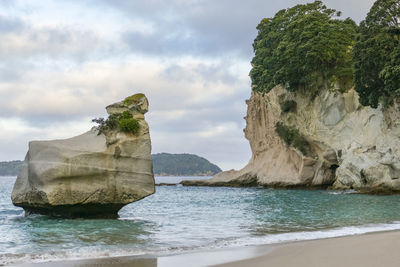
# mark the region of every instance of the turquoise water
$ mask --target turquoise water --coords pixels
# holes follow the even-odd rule
[[[177,253],[205,248],[217,248],[264,244],[295,240],[302,240],[365,233],[365,232],[400,229],[400,196],[371,196],[347,193],[343,194],[328,191],[280,190],[257,188],[231,188],[164,186],[156,188],[156,194],[124,207],[120,212],[120,220],[55,219],[39,215],[24,217],[23,210],[12,205],[10,197],[15,177],[0,177],[0,264],[97,257],[108,256]],[[175,182],[182,178],[168,178],[167,182]],[[161,178],[157,178],[158,182],[166,182]]]

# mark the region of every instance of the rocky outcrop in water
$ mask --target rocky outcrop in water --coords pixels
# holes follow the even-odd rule
[[[268,187],[299,188],[313,188],[354,189],[361,192],[382,194],[400,192],[400,104],[396,101],[388,107],[375,109],[364,107],[359,104],[357,93],[351,89],[344,93],[336,91],[324,90],[317,95],[305,92],[292,93],[286,90],[281,86],[277,86],[265,95],[255,92],[247,102],[248,107],[246,119],[245,137],[249,140],[252,152],[252,157],[248,165],[238,171],[233,170],[220,173],[207,181],[184,181],[183,185],[232,186],[247,186],[260,185]],[[276,128],[278,122],[288,129],[293,129],[306,141],[300,144],[307,149],[294,145],[288,146],[277,133]],[[284,107],[284,103],[294,103],[291,108]]]
[[[151,144],[148,125],[144,118],[144,114],[148,111],[148,100],[143,94],[138,94],[107,107],[107,111],[110,117],[118,117],[123,113],[139,125],[138,130],[134,133],[124,131],[117,125],[103,129],[101,133],[96,127],[86,133],[69,139],[45,141],[31,141],[26,157],[13,189],[12,198],[14,205],[24,208],[27,213],[36,213],[72,217],[118,217],[118,211],[125,205],[143,198],[154,193],[154,177],[152,169]]]

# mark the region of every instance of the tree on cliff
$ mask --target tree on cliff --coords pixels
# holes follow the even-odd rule
[[[252,81],[253,90],[261,92],[268,92],[275,86],[279,84],[286,85],[288,90],[294,91],[303,86],[311,85],[314,80],[322,79],[328,81],[352,79],[353,74],[351,52],[355,37],[357,25],[350,19],[341,20],[337,19],[342,13],[332,9],[328,9],[320,0],[304,5],[297,5],[291,8],[281,10],[272,18],[264,18],[257,27],[258,34],[253,44],[255,55],[252,61],[253,68],[250,73]]]
[[[377,0],[372,7],[365,20],[360,23],[359,31],[354,49],[354,62],[355,74],[354,79],[355,85],[355,89],[359,94],[361,104],[377,108],[379,101],[389,102],[395,95],[400,96],[400,4],[399,0]]]

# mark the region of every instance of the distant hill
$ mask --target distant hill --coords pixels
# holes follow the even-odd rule
[[[217,165],[210,163],[207,159],[191,154],[178,154],[161,153],[152,155],[153,161],[153,166],[154,174],[160,176],[210,176],[222,171]],[[0,176],[14,176],[18,175],[20,169],[23,161],[15,160],[16,161],[0,162]]]
[[[177,154],[161,153],[152,155],[153,161],[153,169],[155,175],[164,176],[210,176],[222,171],[217,165],[210,163],[207,159],[191,154]]]
[[[15,161],[1,162],[0,163],[0,176],[14,176],[18,175],[18,173],[21,167],[22,163],[22,161],[16,160]]]

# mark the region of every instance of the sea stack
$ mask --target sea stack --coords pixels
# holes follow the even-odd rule
[[[46,141],[31,141],[24,163],[15,183],[12,194],[12,201],[14,205],[24,208],[26,214],[35,213],[66,217],[109,218],[118,218],[118,212],[123,206],[148,196],[155,192],[151,153],[151,143],[148,125],[143,115],[148,111],[148,101],[144,94],[135,94],[105,108],[110,117],[106,120],[98,119],[100,125],[81,135],[67,139]]]

